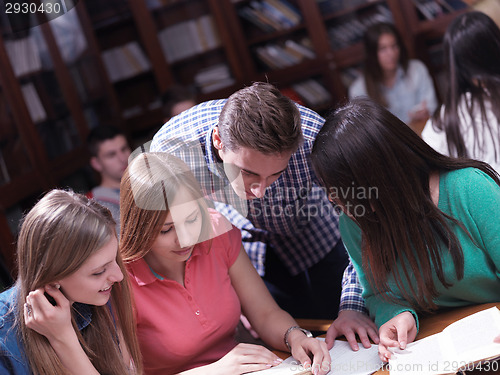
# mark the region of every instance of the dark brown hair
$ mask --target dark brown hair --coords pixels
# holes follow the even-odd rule
[[[462,156],[466,157],[477,154],[476,150],[483,151],[484,144],[480,144],[480,134],[484,134],[484,138],[494,136],[493,125],[500,127],[500,30],[493,20],[485,14],[480,12],[469,12],[456,17],[449,26],[444,37],[445,60],[447,65],[448,81],[448,89],[444,104],[443,111],[437,111],[434,116],[433,126],[445,131],[450,155]],[[472,127],[474,136],[474,150],[467,150],[463,137],[460,124],[459,105],[460,100],[465,100],[465,109],[469,115],[467,119],[467,126]],[[491,109],[499,124],[489,124],[485,106],[487,102],[491,102]],[[500,160],[500,150],[494,149],[496,160]],[[480,117],[474,114],[480,112]]]
[[[274,154],[297,150],[302,141],[301,120],[300,113],[296,105],[288,98],[281,93],[277,88],[270,84],[262,82],[256,82],[251,86],[240,90],[229,97],[220,114],[218,127],[223,146],[230,150],[235,151],[242,147],[258,151],[264,154]]]
[[[373,25],[368,28],[364,34],[365,57],[364,68],[364,77],[368,96],[380,104],[386,107],[388,106],[387,101],[383,94],[382,89],[384,74],[378,58],[378,47],[380,37],[384,34],[389,34],[394,36],[400,52],[399,63],[406,74],[408,66],[408,54],[406,48],[398,31],[394,25],[390,23],[382,22]]]
[[[394,270],[394,278],[402,296],[420,311],[429,311],[437,307],[432,300],[438,295],[433,279],[434,274],[445,287],[451,286],[450,281],[445,279],[439,248],[443,244],[449,250],[455,267],[457,279],[462,279],[464,272],[464,258],[460,244],[450,225],[457,224],[465,231],[464,226],[454,218],[442,212],[433,202],[430,195],[429,180],[431,172],[448,171],[471,167],[480,169],[500,185],[498,174],[488,164],[470,159],[447,157],[436,152],[415,133],[386,109],[368,98],[356,98],[329,116],[317,137],[311,154],[313,167],[322,183],[331,191],[348,191],[354,187],[368,190],[376,187],[377,195],[361,194],[332,197],[339,200],[342,207],[363,207],[364,215],[357,215],[356,209],[348,212],[356,221],[362,232],[362,261],[369,283],[380,293],[388,291],[388,274]],[[403,271],[402,275],[395,271],[394,266],[399,259]],[[405,290],[402,280],[407,280],[412,290]],[[416,290],[412,285],[413,278],[416,283]]]

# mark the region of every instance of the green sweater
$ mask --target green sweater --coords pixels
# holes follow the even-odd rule
[[[468,236],[456,225],[451,226],[462,247],[464,258],[464,279],[456,281],[454,263],[446,250],[441,253],[442,262],[446,280],[454,284],[449,288],[445,288],[434,276],[434,282],[440,295],[433,301],[440,307],[451,307],[500,301],[500,188],[491,178],[481,171],[472,168],[440,173],[438,208],[462,223],[479,246],[475,246]],[[393,277],[389,274],[388,283],[392,293],[401,301],[396,304],[385,299],[371,288],[362,267],[361,240],[361,230],[353,220],[342,214],[340,218],[340,229],[342,237],[363,288],[363,294],[368,310],[379,327],[400,313],[406,311],[412,312],[418,322],[417,314],[403,298],[394,281]],[[408,285],[403,276],[404,285]],[[397,267],[401,269],[398,261]]]

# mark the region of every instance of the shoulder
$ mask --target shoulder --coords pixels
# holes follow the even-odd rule
[[[15,304],[17,295],[17,287],[14,286],[6,290],[0,294],[0,319],[2,319],[7,316],[7,314],[11,311]]]
[[[408,61],[408,72],[414,73],[416,74],[420,73],[421,74],[428,74],[428,70],[424,63],[422,61],[413,59]]]
[[[167,121],[154,136],[150,147],[151,151],[165,151],[162,142],[172,138],[177,138],[187,140],[196,139],[205,133],[208,129],[213,127],[218,121],[219,115],[227,100],[228,99],[220,99],[204,102],[192,107]]]
[[[314,141],[317,134],[325,122],[324,118],[314,111],[310,109],[299,104],[295,104],[299,110],[301,117],[301,126],[303,135],[306,141]]]
[[[348,90],[349,98],[353,98],[359,96],[363,96],[367,95],[365,82],[364,75],[360,74],[354,81],[350,86]]]
[[[444,180],[444,185],[448,194],[463,197],[468,197],[473,200],[478,199],[483,199],[496,198],[500,197],[500,186],[488,175],[479,169],[473,168],[465,168],[457,170],[449,171],[441,173],[440,178]]]

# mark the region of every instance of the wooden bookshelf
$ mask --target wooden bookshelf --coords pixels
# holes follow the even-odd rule
[[[323,115],[346,99],[349,78],[363,62],[364,52],[359,30],[341,44],[334,28],[344,25],[353,32],[358,24],[364,25],[374,14],[383,13],[393,21],[401,34],[412,58],[417,58],[427,63],[432,74],[437,74],[443,65],[432,57],[439,54],[439,42],[450,21],[465,9],[444,13],[432,19],[423,18],[413,0],[287,0],[294,12],[284,11],[289,19],[287,25],[264,30],[241,15],[242,9],[266,1],[274,4],[277,0],[236,1],[227,0],[87,0],[75,6],[80,32],[86,43],[69,62],[63,42],[50,22],[37,28],[47,47],[40,55],[51,64],[35,61],[33,66],[16,75],[15,70],[20,69],[9,54],[9,43],[17,43],[32,33],[27,31],[19,35],[9,35],[1,24],[0,47],[0,117],[3,125],[0,130],[0,250],[5,260],[12,266],[12,223],[20,212],[29,208],[44,191],[71,181],[85,181],[85,166],[87,162],[85,139],[90,127],[102,122],[121,126],[132,139],[142,140],[161,126],[164,118],[161,108],[160,95],[174,84],[196,87],[199,101],[228,97],[235,91],[256,81],[269,81],[284,90],[301,91],[303,102]],[[272,46],[287,49],[287,40],[302,44],[314,54],[298,59],[295,63],[271,68],[259,59],[257,48]],[[118,79],[111,77],[110,66],[128,62],[142,67]],[[308,103],[304,92],[319,86],[324,89],[325,97],[309,97],[315,104]],[[119,62],[105,62],[106,51],[118,49]],[[43,109],[33,107],[36,100],[25,97],[33,94],[33,87]],[[1,166],[6,152],[16,160],[13,167],[10,161]],[[177,32],[187,39],[180,40],[170,37]],[[301,55],[296,51],[287,50],[296,57]],[[53,142],[54,134],[62,141]]]

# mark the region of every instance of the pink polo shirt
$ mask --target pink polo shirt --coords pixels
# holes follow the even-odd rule
[[[218,212],[210,210],[211,217],[215,233],[226,232],[213,239],[210,247],[210,240],[196,245],[191,256],[186,263],[184,287],[177,282],[167,279],[161,280],[154,275],[143,258],[128,265],[136,306],[138,337],[144,361],[145,375],[163,375],[174,374],[192,368],[212,363],[227,354],[236,344],[234,339],[235,329],[241,313],[240,302],[229,277],[228,270],[236,260],[241,248],[241,233],[235,226],[227,232],[227,226],[231,224]]]

